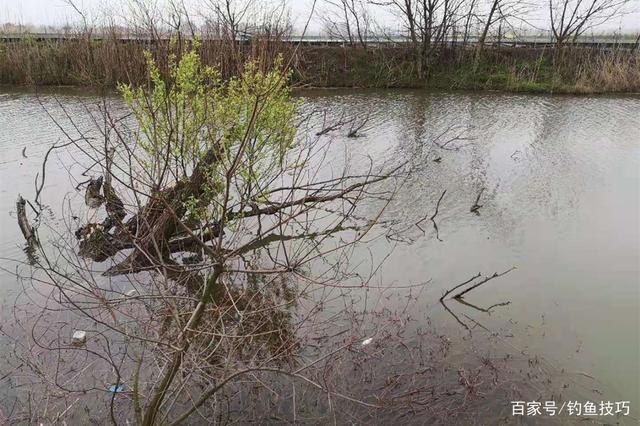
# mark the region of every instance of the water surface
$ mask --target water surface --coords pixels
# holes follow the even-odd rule
[[[342,90],[301,92],[302,111],[326,110],[329,117],[352,116],[369,118],[360,138],[346,138],[347,128],[326,135],[357,158],[365,154],[379,161],[400,157],[424,164],[407,182],[385,213],[385,220],[392,220],[410,236],[412,244],[399,244],[381,239],[372,244],[374,254],[387,253],[392,245],[396,247],[375,280],[388,286],[431,281],[421,294],[415,318],[430,319],[438,327],[452,333],[461,327],[437,302],[444,291],[480,272],[487,274],[518,268],[470,294],[468,300],[479,307],[510,301],[490,314],[457,304],[454,312],[467,315],[510,340],[515,348],[539,355],[563,369],[596,378],[594,385],[602,394],[597,400],[630,400],[637,414],[640,398],[640,97],[588,97],[497,94],[435,93],[396,90],[347,92]],[[22,238],[15,221],[15,201],[18,193],[33,197],[35,174],[39,172],[43,155],[49,146],[64,138],[45,110],[61,121],[66,119],[61,103],[80,128],[91,128],[84,108],[102,101],[96,97],[65,93],[40,95],[14,92],[0,95],[0,213],[2,220],[0,247],[3,268],[11,268],[9,259],[23,259]],[[78,182],[68,177],[68,169],[77,175],[82,166],[73,163],[73,152],[65,151],[50,158],[44,201],[57,207]],[[0,272],[0,295],[6,308],[20,288],[9,272]],[[430,221],[421,224],[424,233],[413,224],[434,212],[437,200],[446,189],[437,217],[439,240]],[[469,212],[481,190],[479,215]],[[353,254],[367,262],[369,251]],[[342,150],[336,150],[336,165],[342,157]],[[121,105],[115,97],[107,102]],[[390,307],[400,302],[388,300]]]

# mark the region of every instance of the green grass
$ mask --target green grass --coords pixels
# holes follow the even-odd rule
[[[506,48],[485,50],[478,65],[473,67],[473,50],[446,49],[435,56],[427,81],[418,79],[413,54],[410,50],[402,48],[379,48],[305,47],[298,51],[293,81],[296,85],[318,87],[399,88],[421,88],[453,90],[493,90],[517,92],[552,93],[636,92],[640,90],[640,57],[632,52],[620,51],[614,53],[581,49],[568,50]],[[55,42],[37,42],[27,39],[20,43],[0,45],[0,84],[29,85],[86,85],[100,87],[113,87],[119,82],[139,84],[145,81],[142,47],[134,44],[123,44],[109,39],[88,44],[84,39],[59,43]],[[222,66],[225,76],[231,76],[238,68],[238,63],[251,58],[254,50],[249,46],[238,56],[229,56],[225,46],[212,43],[203,46],[201,53],[208,64]],[[278,54],[289,55],[288,47],[284,45],[265,56],[267,62]],[[159,44],[154,50],[156,57],[161,58],[167,54]]]
[[[541,93],[566,92],[571,91],[572,83],[568,81],[545,60],[533,60],[531,61],[520,61],[512,64],[483,62],[479,63],[475,70],[472,63],[462,65],[434,71],[427,82],[427,87],[442,89],[475,90],[497,90],[518,92]]]

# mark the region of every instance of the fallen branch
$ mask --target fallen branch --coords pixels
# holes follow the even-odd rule
[[[60,145],[55,144],[50,147],[49,148],[46,153],[42,165],[42,174],[40,180],[38,174],[36,174],[35,181],[36,194],[34,201],[42,211],[42,205],[40,201],[41,197],[41,194],[45,184],[46,174],[46,167],[49,156],[53,150],[63,148],[75,143],[72,139],[70,142],[67,142]]]
[[[108,216],[104,224],[106,229],[121,223],[121,222],[126,216],[126,214],[123,202],[114,190],[112,182],[112,171],[113,157],[115,153],[115,148],[106,149],[105,156],[106,162],[104,178],[103,193],[103,197],[106,201],[105,206]]]
[[[451,289],[447,290],[439,300],[441,301],[439,302],[443,302],[448,295],[457,289],[470,283],[481,276],[481,273],[478,273],[478,274],[474,276],[468,280],[460,284],[459,284]]]
[[[431,139],[431,142],[441,149],[449,151],[457,151],[466,146],[467,145],[449,147],[448,145],[456,141],[463,141],[472,140],[472,138],[467,137],[463,136],[459,133],[451,137],[443,142],[439,142],[447,133],[453,130],[457,130],[458,126],[450,125],[442,132]]]
[[[471,212],[478,214],[479,214],[478,210],[484,206],[478,204],[481,196],[485,189],[486,188],[482,188],[478,194],[476,199],[474,203],[470,209],[470,213]]]
[[[483,308],[475,305],[469,302],[462,298],[457,298],[456,301],[471,308],[475,309],[481,312],[487,313],[491,313],[492,309],[498,307],[504,306],[508,306],[511,302],[510,301],[497,303],[492,305],[487,308]]]
[[[327,134],[340,128],[347,124],[350,124],[356,119],[354,118],[344,120],[344,112],[338,120],[332,124],[326,125],[326,111],[323,124],[323,128],[320,131],[316,133],[316,136],[321,136]]]
[[[454,299],[460,299],[467,293],[482,285],[491,280],[505,275],[515,269],[517,268],[515,266],[504,272],[500,273],[495,273],[491,276],[489,276],[468,288],[453,296]]]
[[[440,303],[448,313],[461,325],[471,334],[471,330],[468,325],[461,320],[447,305],[441,297]]]
[[[359,136],[359,132],[365,127],[368,122],[370,117],[368,116],[367,115],[359,125],[356,125],[352,124],[347,136],[349,138],[355,138]]]
[[[434,228],[436,232],[436,238],[440,241],[444,241],[439,238],[439,232],[438,227],[434,219],[437,215],[439,210],[439,206],[443,198],[446,193],[446,189],[445,189],[438,200],[434,214],[430,217],[431,222],[432,221]]]
[[[463,295],[489,281],[507,274],[517,268],[513,267],[506,271],[501,273],[495,273],[491,276],[487,277],[468,288],[454,295],[452,298],[458,302],[485,313],[490,313],[492,308],[500,306],[505,306],[510,304],[510,302],[497,303],[486,309],[481,308],[467,302],[463,299]],[[447,297],[458,289],[471,283],[483,275],[479,272],[478,274],[448,290],[441,296],[439,300],[444,309],[453,316],[455,320],[471,333],[471,330],[468,325],[464,322],[447,306],[446,301]],[[465,314],[465,316],[475,322],[475,321]]]
[[[493,279],[503,276],[517,268],[513,267],[501,273],[495,273],[491,276],[487,277],[463,291],[451,297],[455,299],[460,299],[463,295],[485,283]],[[475,280],[483,276],[479,273],[466,281],[446,291],[443,295],[439,300],[442,302],[451,294],[458,289],[473,282]]]
[[[19,226],[24,237],[28,243],[30,245],[36,242],[35,233],[33,227],[29,223],[26,213],[26,202],[24,198],[19,194],[16,205],[17,217]]]
[[[437,224],[436,225],[435,219],[439,211],[439,208],[440,204],[446,193],[446,188],[442,193],[440,197],[437,202],[434,214],[428,219],[432,221],[435,230],[436,232],[436,238],[440,241],[444,241],[439,238],[439,230]],[[422,219],[415,224],[423,233],[424,234],[425,232],[420,225],[422,222],[426,220],[426,215]]]

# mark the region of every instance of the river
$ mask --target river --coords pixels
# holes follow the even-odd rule
[[[299,92],[303,110],[320,109],[337,119],[339,115],[369,117],[358,138],[347,138],[345,129],[331,134],[350,151],[369,154],[378,161],[399,153],[426,163],[402,188],[384,215],[411,229],[417,218],[431,216],[444,189],[437,217],[438,236],[429,220],[413,231],[411,244],[397,244],[375,279],[389,286],[430,281],[420,295],[416,314],[453,333],[462,326],[437,302],[444,291],[482,271],[485,275],[517,268],[473,292],[473,304],[486,307],[501,302],[511,302],[486,313],[461,304],[454,309],[509,337],[515,346],[553,362],[558,368],[592,377],[602,400],[629,401],[636,416],[640,405],[640,96],[545,96],[495,93],[431,92],[407,90],[317,90]],[[0,88],[0,214],[2,218],[0,254],[2,268],[12,268],[10,259],[24,259],[22,236],[15,222],[16,195],[34,196],[34,180],[48,146],[64,137],[42,107],[63,121],[58,101],[75,117],[81,117],[84,106],[101,100],[75,90],[36,94]],[[46,202],[55,205],[72,186],[66,172],[73,154],[54,155],[47,170]],[[0,296],[5,310],[20,288],[10,272],[1,271]],[[383,253],[391,243],[377,241],[371,250]],[[469,211],[479,194],[477,214]],[[78,118],[80,127],[89,124]]]

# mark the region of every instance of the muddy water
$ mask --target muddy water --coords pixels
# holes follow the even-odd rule
[[[456,303],[451,309],[470,326],[480,325],[504,336],[514,347],[545,358],[562,370],[593,378],[600,400],[629,400],[636,414],[640,401],[640,97],[587,97],[496,94],[428,93],[417,91],[314,91],[301,93],[303,110],[322,109],[335,118],[343,115],[369,118],[359,138],[346,138],[347,128],[328,135],[349,152],[382,160],[403,157],[424,164],[404,185],[384,216],[411,235],[411,244],[379,240],[371,245],[372,253],[387,253],[391,244],[395,247],[375,281],[389,287],[430,281],[419,295],[415,317],[453,333],[463,327],[437,303],[444,291],[480,272],[488,274],[518,268],[469,294],[468,301],[481,308],[504,302],[489,313]],[[57,102],[63,103],[80,128],[91,127],[82,109],[100,99],[78,93],[34,94],[9,91],[0,94],[0,256],[3,267],[9,267],[9,259],[24,259],[21,236],[15,222],[15,200],[18,193],[33,196],[35,175],[48,146],[64,137],[42,107],[61,120],[66,119]],[[56,207],[77,182],[69,180],[67,170],[78,171],[72,151],[51,155],[44,201]],[[0,272],[0,295],[5,308],[20,287],[8,272]],[[422,223],[423,232],[412,225],[423,216],[431,217],[442,191],[446,190],[437,214],[438,236],[430,220]],[[480,193],[478,215],[469,211]]]

